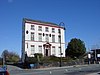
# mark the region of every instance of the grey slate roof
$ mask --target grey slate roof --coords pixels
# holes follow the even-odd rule
[[[26,18],[23,18],[24,21],[28,21],[37,22],[41,23],[54,25],[59,26],[58,24],[49,22],[42,21],[38,20],[34,20]]]

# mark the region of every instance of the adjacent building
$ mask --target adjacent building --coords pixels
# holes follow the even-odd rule
[[[25,55],[26,53],[28,57],[34,57],[34,54],[37,53],[42,53],[44,57],[45,56],[49,56],[53,55],[58,57],[63,56],[61,57],[65,57],[65,34],[64,34],[65,32],[64,27],[58,25],[54,23],[47,22],[35,20],[28,19],[24,18],[23,20],[22,27],[22,61],[24,61],[25,57]]]
[[[91,57],[92,61],[96,61],[100,62],[100,49],[92,49],[91,52],[92,50]]]

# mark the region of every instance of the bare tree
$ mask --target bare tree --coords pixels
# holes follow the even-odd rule
[[[18,62],[20,59],[19,55],[15,52],[11,52],[7,50],[4,50],[2,53],[3,62],[5,63],[8,62]]]

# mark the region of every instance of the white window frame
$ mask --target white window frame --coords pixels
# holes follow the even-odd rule
[[[38,41],[42,41],[42,33],[38,33]]]
[[[39,53],[42,53],[42,46],[40,45],[39,44],[38,49]]]
[[[58,54],[60,55],[61,54],[60,47],[58,47]]]
[[[47,33],[45,36],[45,41],[48,42],[49,42],[49,35]]]
[[[42,26],[38,26],[38,31],[42,31]]]
[[[52,35],[52,42],[55,42],[55,35]]]
[[[31,45],[31,55],[34,55],[35,53],[35,46],[33,45]]]
[[[31,30],[35,30],[35,25],[31,25]]]
[[[56,50],[55,46],[52,46],[52,55],[56,55]]]
[[[61,35],[58,35],[58,43],[62,42],[61,41]]]
[[[34,41],[35,37],[34,39],[35,35],[34,32],[31,32],[31,41]]]
[[[55,28],[52,28],[52,33],[55,33]]]
[[[45,27],[45,32],[49,32],[49,27]]]
[[[59,33],[61,33],[61,29],[59,27],[58,32]]]

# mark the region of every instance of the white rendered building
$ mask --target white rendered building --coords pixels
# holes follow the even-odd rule
[[[58,57],[63,56],[61,57],[65,57],[65,42],[64,27],[59,26],[59,25],[52,23],[40,21],[28,19],[24,18],[23,20],[22,31],[22,60],[23,62],[25,58],[25,54],[27,54],[28,57],[34,57],[34,54],[37,53],[42,53],[44,57],[45,56],[49,56],[53,55]],[[61,38],[60,36],[61,34]]]

